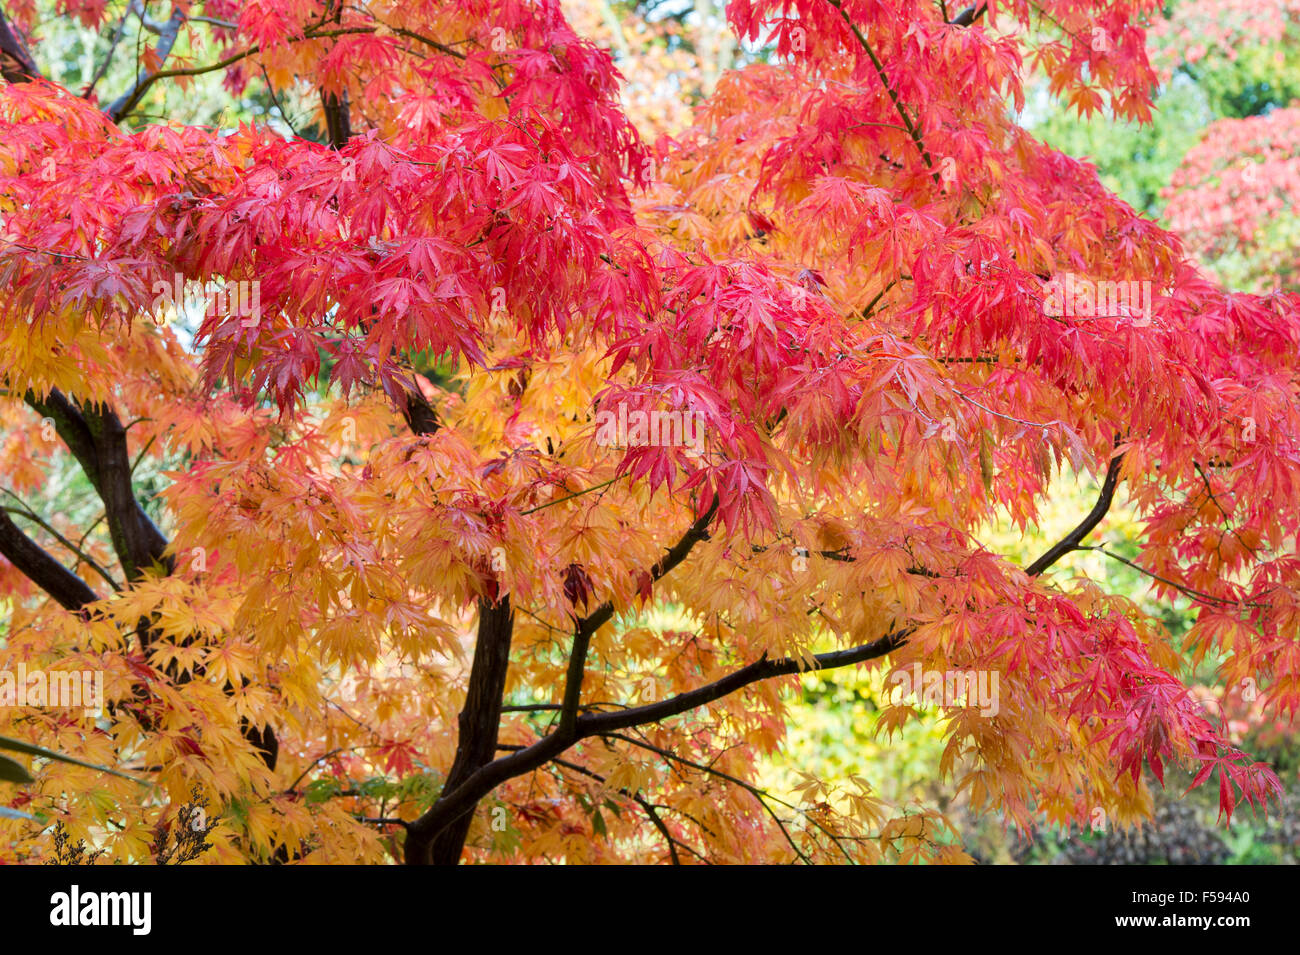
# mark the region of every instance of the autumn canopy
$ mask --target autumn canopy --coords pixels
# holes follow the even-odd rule
[[[963,11],[931,0],[732,0],[725,13],[744,48],[765,53],[722,75],[685,132],[650,141],[625,114],[612,55],[574,32],[554,0],[155,2],[127,11],[153,27],[125,89],[66,87],[45,66],[32,2],[6,3],[0,133],[0,593],[8,613],[0,670],[102,673],[100,715],[65,706],[0,706],[0,733],[129,775],[38,761],[29,784],[1,784],[0,861],[44,860],[55,824],[111,861],[159,862],[196,811],[207,821],[206,862],[610,862],[965,861],[939,815],[903,815],[862,784],[808,782],[804,806],[768,797],[755,775],[799,712],[792,692],[803,670],[996,674],[997,707],[946,697],[942,773],[970,804],[1019,824],[1143,817],[1169,764],[1219,788],[1223,813],[1265,801],[1279,780],[1231,742],[1187,688],[1180,652],[1223,654],[1222,684],[1256,683],[1269,710],[1289,719],[1300,704],[1300,398],[1296,377],[1300,300],[1226,292],[1196,267],[1178,240],[1101,187],[1093,167],[1047,148],[1016,123],[1030,72],[1078,113],[1147,119],[1157,78],[1143,44],[1154,2],[996,1]],[[1179,646],[1135,601],[1054,569],[1069,551],[1106,545],[1096,529],[1121,499],[1143,522],[1139,566],[1161,594],[1193,601],[1197,622]],[[253,84],[315,98],[315,129],[185,126],[144,109],[156,92],[216,74],[233,103]],[[981,527],[1035,525],[1061,473],[1090,474],[1096,487],[1070,534],[1024,566],[980,544]],[[81,481],[89,515],[33,505],[57,481]],[[112,34],[122,10],[65,0],[60,11]],[[879,700],[890,728],[916,717],[908,699]]]

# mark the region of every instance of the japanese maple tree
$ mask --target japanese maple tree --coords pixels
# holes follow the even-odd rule
[[[34,5],[10,3],[2,30],[0,349],[3,590],[11,610],[0,666],[104,671],[107,703],[97,722],[64,707],[0,708],[0,732],[145,779],[144,783],[52,762],[9,803],[38,819],[0,819],[6,860],[47,857],[50,824],[124,862],[170,858],[171,829],[206,813],[209,861],[965,861],[940,815],[896,813],[862,784],[808,779],[798,805],[754,786],[756,765],[781,744],[799,672],[864,666],[999,674],[997,712],[945,698],[948,744],[937,767],[974,807],[1017,822],[1143,818],[1169,763],[1217,781],[1223,813],[1264,802],[1279,780],[1233,745],[1184,685],[1184,660],[1159,622],[1127,598],[1050,572],[1065,553],[1102,545],[1096,531],[1118,495],[1144,520],[1139,565],[1161,594],[1193,600],[1192,656],[1221,655],[1224,686],[1257,685],[1270,712],[1291,720],[1300,701],[1300,493],[1296,299],[1226,293],[1188,262],[1179,241],[1102,189],[1092,168],[1040,145],[1012,120],[1031,68],[1076,110],[1145,119],[1156,79],[1143,43],[1154,2],[996,2],[961,10],[919,0],[733,0],[725,12],[740,39],[770,55],[724,75],[681,137],[643,143],[623,112],[610,54],[574,33],[552,0],[130,4],[64,1],[59,12],[112,33],[133,22],[149,38],[127,90],[65,89],[42,61]],[[139,116],[150,90],[220,70],[233,99],[254,79],[318,96],[320,142],[253,124],[219,130]],[[1055,473],[1094,473],[1097,503],[1065,538],[1023,568],[980,545],[977,531],[992,519],[1034,524]],[[98,513],[82,521],[31,504],[62,467],[90,485]],[[918,715],[907,698],[879,701],[892,728]],[[1092,293],[1046,307],[1063,275]],[[167,478],[147,497],[137,477],[151,466]]]

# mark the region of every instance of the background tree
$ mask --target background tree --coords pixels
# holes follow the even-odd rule
[[[1161,218],[1183,237],[1195,259],[1229,287],[1257,291],[1294,287],[1297,224],[1290,212],[1295,146],[1293,102],[1300,92],[1295,83],[1300,46],[1300,7],[1289,0],[1243,3],[1232,0],[1179,0],[1154,20],[1146,42],[1161,81],[1152,123],[1117,125],[1099,116],[1083,124],[1054,106],[1045,89],[1031,98],[1021,120],[1052,145],[1096,163],[1102,182],[1142,211]]]

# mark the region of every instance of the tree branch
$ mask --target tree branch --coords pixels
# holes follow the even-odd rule
[[[131,0],[130,11],[135,13],[141,24],[148,32],[161,36],[165,33],[169,26],[168,22],[156,20],[148,15],[142,0]]]
[[[123,117],[134,107],[153,84],[167,78],[195,76],[226,68],[261,51],[260,45],[254,44],[245,49],[231,54],[221,60],[201,66],[159,70],[145,76],[115,104],[130,96],[131,100],[123,111]],[[347,35],[376,33],[380,28],[376,26],[345,27],[331,30],[321,30],[322,22],[308,24],[301,35],[289,38],[289,43]],[[402,28],[388,27],[394,34],[419,41],[447,55],[462,60],[467,59],[464,54],[447,45]],[[498,85],[502,82],[498,77]]]
[[[337,151],[342,149],[348,142],[352,135],[350,120],[350,106],[346,88],[337,93],[321,87],[319,91],[325,120],[327,139],[331,148]],[[326,18],[337,24],[341,24],[342,4],[331,0],[327,0],[325,14]]]
[[[0,73],[8,83],[17,83],[40,79],[42,75],[15,31],[10,26],[2,8],[0,11]]]
[[[812,865],[812,860],[802,851],[792,837],[786,824],[766,802],[770,800],[800,814],[829,836],[832,842],[851,865],[855,861],[843,846],[840,838],[810,815],[807,811],[760,788],[738,777],[718,769],[714,766],[691,760],[644,740],[615,733],[604,738],[608,740],[618,740],[655,753],[670,762],[676,762],[702,773],[716,777],[739,787],[750,793],[778,826],[786,840],[801,861]]]
[[[436,412],[426,398],[417,391],[408,391],[405,396],[405,400],[401,409],[403,416],[412,432],[418,435],[432,435],[439,429],[440,423]]]
[[[934,163],[923,140],[921,132],[904,107],[897,93],[891,85],[882,63],[864,35],[844,9],[840,0],[826,0],[829,4],[837,10],[869,57],[888,96],[902,120],[911,139],[926,165],[928,169],[934,170]],[[940,177],[935,172],[934,177],[937,183]]]
[[[1225,606],[1237,606],[1260,607],[1265,605],[1252,602],[1246,602],[1218,596],[1194,589],[1153,572],[1130,560],[1101,546],[1079,546],[1074,549],[1099,552],[1147,576],[1161,584],[1172,588],[1201,603],[1211,603],[1217,610]]]
[[[883,656],[903,645],[912,628],[891,631],[876,641],[848,649],[815,655],[811,660],[788,658],[770,661],[765,657],[710,684],[660,702],[615,713],[582,715],[578,718],[571,733],[552,733],[523,749],[484,765],[457,786],[446,785],[437,803],[409,827],[413,838],[430,839],[463,816],[468,816],[481,799],[503,782],[538,768],[562,753],[581,739],[663,719],[698,707],[730,694],[752,683],[778,676],[843,667]],[[412,859],[408,839],[407,860]]]
[[[661,701],[625,710],[583,715],[576,722],[578,737],[607,734],[613,731],[662,720],[699,707],[728,695],[750,684],[779,676],[844,667],[886,655],[902,645],[911,628],[900,631],[892,631],[876,641],[848,649],[815,655],[812,662],[801,658],[761,659],[715,682]]]
[[[611,619],[615,611],[613,601],[606,601],[590,614],[576,623],[574,642],[567,669],[564,695],[559,724],[559,733],[572,732],[578,713],[586,660],[591,638],[599,628]],[[650,570],[649,577],[652,583],[661,579],[682,563],[697,543],[708,538],[707,527],[716,514],[719,506],[719,499],[715,496],[712,504]]]
[[[112,38],[107,53],[81,94],[83,98],[89,98],[100,81],[106,73],[112,62],[117,47],[125,33],[126,25],[132,11],[132,7],[128,7],[123,13],[119,21]]]
[[[145,28],[157,33],[160,37],[155,50],[159,64],[166,60],[178,38],[180,29],[186,18],[186,14],[178,3],[167,22],[163,24],[157,24],[147,18],[141,5],[136,11]],[[152,73],[138,74],[136,80],[128,90],[106,108],[104,112],[114,123],[119,122],[129,114],[140,101],[145,93],[162,71],[158,69]]]
[[[45,530],[83,563],[93,570],[115,591],[121,590],[120,586],[106,569],[37,514],[20,498],[9,489],[3,491],[19,503],[18,507],[0,509],[8,513],[18,514]],[[76,571],[76,563],[72,571]]]
[[[1123,454],[1118,454],[1111,459],[1098,500],[1087,516],[1064,538],[1026,568],[1026,573],[1032,577],[1038,576],[1053,565],[1062,557],[1079,548],[1080,543],[1100,522],[1105,516],[1111,505],[1120,476]]]
[[[490,765],[496,750],[513,625],[513,615],[507,597],[498,604],[481,601],[479,630],[466,702],[461,713],[457,753],[440,798],[431,809],[411,825],[404,852],[407,864],[455,864],[459,859],[478,799],[458,801],[452,810],[444,808],[445,795],[465,792],[464,782],[477,777],[484,767]],[[591,636],[614,615],[613,601],[606,601],[590,614],[575,622],[575,638],[569,661],[557,736],[572,736],[580,705],[581,684]],[[699,540],[705,539],[707,526],[719,509],[716,497],[712,505],[648,572],[651,580],[659,580],[681,563]]]
[[[968,27],[972,25],[983,16],[987,9],[987,3],[983,3],[978,6],[972,5],[964,10],[951,20],[946,21],[949,25],[956,26]]]
[[[665,839],[668,845],[672,865],[682,865],[676,849],[679,844],[699,857],[690,847],[678,842],[671,834],[657,812],[658,807],[638,794],[621,787],[616,791],[642,808],[652,823]],[[603,784],[607,784],[606,777],[576,763],[558,758],[553,760],[554,764],[586,776]]]
[[[34,583],[66,609],[74,612],[99,599],[98,595],[78,576],[64,566],[22,532],[4,510],[0,510],[0,553]]]
[[[132,463],[129,456],[125,430],[116,414],[108,406],[83,407],[70,400],[56,388],[41,399],[28,391],[25,402],[39,414],[52,420],[61,439],[76,459],[104,504],[112,543],[128,580],[137,580],[154,564],[162,565],[170,574],[174,563],[165,553],[168,542],[137,500],[132,485]]]

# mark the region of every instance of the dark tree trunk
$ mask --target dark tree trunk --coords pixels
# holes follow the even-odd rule
[[[513,613],[508,596],[495,603],[480,599],[478,630],[466,701],[459,717],[459,735],[456,755],[443,787],[443,793],[452,791],[481,767],[491,762],[496,754],[502,702],[508,667],[513,627]],[[405,850],[405,861],[409,864],[454,865],[458,863],[473,817],[472,806],[437,832],[414,822],[408,829]]]
[[[0,74],[8,83],[18,83],[40,78],[41,74],[19,37],[16,30],[10,26],[4,15],[4,11],[0,9]]]

